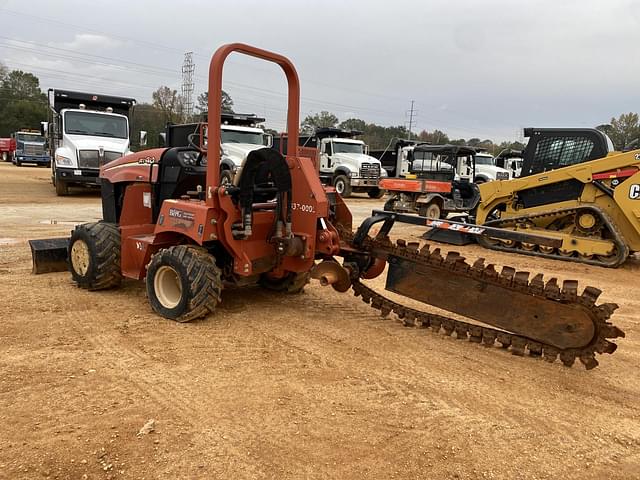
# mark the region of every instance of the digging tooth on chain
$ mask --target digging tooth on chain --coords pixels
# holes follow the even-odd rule
[[[449,336],[453,333],[455,325],[455,320],[446,318],[442,320],[442,327],[445,333],[445,335]]]
[[[469,340],[474,343],[481,343],[483,339],[482,334],[482,327],[478,326],[470,326],[468,331],[469,335]]]
[[[419,248],[420,245],[419,242],[409,242],[407,245],[407,247],[410,251],[415,252],[417,252]]]
[[[560,354],[560,359],[565,366],[567,367],[571,367],[574,363],[576,358],[575,353],[574,353],[570,351],[561,351]]]
[[[399,247],[403,248],[405,247],[407,242],[406,241],[402,239],[398,239],[396,242],[396,245]]]
[[[515,273],[513,280],[513,284],[518,290],[522,291],[526,291],[528,287],[529,283],[528,281],[530,273],[525,271],[521,271]]]
[[[503,285],[507,286],[511,286],[513,278],[516,272],[514,268],[509,266],[504,266],[499,276],[499,282]]]
[[[482,342],[485,346],[489,347],[493,347],[495,343],[497,334],[495,331],[487,328],[482,328]]]
[[[435,333],[439,332],[442,325],[442,321],[440,317],[438,316],[434,316],[429,319],[430,323],[430,325],[434,331]]]
[[[596,302],[602,292],[600,289],[590,286],[586,286],[580,298],[581,303],[586,306],[593,306]]]
[[[534,294],[537,295],[542,295],[544,291],[545,283],[544,285],[543,274],[539,274],[535,275],[529,284],[530,291]]]
[[[550,346],[544,346],[543,351],[543,357],[546,361],[551,363],[555,362],[559,354],[559,350]]]
[[[483,273],[483,277],[489,280],[494,280],[498,278],[498,273],[495,269],[495,265],[491,264],[484,269]]]
[[[508,348],[511,344],[512,339],[510,334],[502,332],[498,332],[497,335],[497,341],[501,343],[501,348],[505,348],[504,349]]]
[[[562,300],[574,302],[577,298],[577,294],[578,282],[575,280],[564,280],[561,293],[561,298]]]
[[[424,314],[421,314],[417,316],[418,321],[419,319],[420,325],[418,325],[422,328],[429,328],[431,325],[431,321],[428,315]]]
[[[422,257],[427,258],[430,256],[430,249],[429,245],[426,244],[422,246],[419,253]]]
[[[601,354],[604,353],[611,354],[615,352],[617,348],[617,344],[610,342],[604,338],[600,338],[596,343],[594,347],[596,352]]]
[[[560,298],[560,289],[558,285],[557,278],[551,278],[546,284],[544,290],[544,294],[547,298],[551,299],[556,300]]]
[[[440,248],[437,248],[430,254],[429,259],[429,263],[436,265],[440,265],[442,263],[443,259]]]
[[[534,357],[538,357],[542,356],[543,347],[541,343],[537,342],[529,341],[528,346],[530,356]]]
[[[520,356],[524,356],[525,354],[526,341],[524,339],[517,337],[513,337],[511,341],[511,352],[513,355]]]
[[[591,352],[586,352],[582,354],[581,354],[579,358],[581,362],[585,367],[588,371],[596,367],[599,363],[595,358],[594,354]]]
[[[467,325],[459,321],[455,321],[454,323],[454,327],[456,334],[456,338],[459,340],[467,340]]]

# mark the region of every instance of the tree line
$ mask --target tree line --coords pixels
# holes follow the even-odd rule
[[[494,155],[506,148],[521,149],[525,146],[517,141],[494,142],[490,139],[470,138],[453,138],[443,131],[436,129],[430,131],[424,130],[411,135],[405,126],[383,126],[357,118],[349,118],[342,121],[333,113],[325,110],[307,115],[300,124],[301,133],[308,134],[321,127],[334,127],[362,132],[362,139],[373,149],[383,149],[388,147],[393,139],[410,139],[437,144],[450,143],[456,145],[466,145],[483,148]],[[4,65],[0,64],[0,137],[6,137],[20,129],[39,129],[40,122],[48,119],[48,104],[46,94],[41,90],[38,78],[31,73],[18,70],[9,71]],[[175,89],[165,86],[161,86],[152,93],[151,103],[141,102],[136,106],[131,138],[134,143],[139,137],[139,130],[147,131],[148,147],[158,147],[160,133],[165,131],[166,123],[181,123],[198,120],[207,109],[208,101],[208,92],[204,92],[199,95],[195,106],[196,114],[190,118],[186,115],[184,100]],[[640,121],[638,113],[629,112],[611,118],[609,122],[595,127],[610,136],[616,150],[640,148]],[[222,112],[234,113],[234,103],[230,95],[223,91],[222,96]],[[274,130],[267,128],[270,133],[278,133]]]

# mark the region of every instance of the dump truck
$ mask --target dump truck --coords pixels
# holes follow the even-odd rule
[[[323,184],[334,186],[336,190],[342,197],[347,198],[353,193],[366,193],[371,198],[382,198],[385,192],[379,186],[380,179],[387,177],[387,172],[383,169],[379,160],[368,154],[368,146],[361,140],[356,138],[363,133],[356,130],[347,130],[326,127],[316,129],[313,135],[299,135],[300,146],[309,149],[316,149],[319,168],[319,175]],[[286,142],[287,136],[282,135],[273,139],[273,148],[286,154],[286,149],[282,150]]]
[[[0,138],[0,160],[5,162],[12,161],[16,146],[15,138],[11,137],[5,138]]]
[[[614,352],[616,345],[612,340],[625,334],[608,321],[616,305],[597,302],[600,291],[590,286],[579,292],[575,281],[566,280],[560,285],[555,277],[545,282],[540,274],[529,280],[529,274],[505,266],[500,272],[480,259],[471,266],[455,251],[442,256],[440,250],[405,241],[390,242],[389,234],[399,217],[391,212],[375,212],[354,230],[351,212],[335,188],[321,184],[313,159],[299,155],[299,80],[294,66],[285,56],[242,44],[226,44],[212,55],[209,82],[209,115],[217,121],[207,124],[207,142],[200,134],[197,144],[187,147],[158,148],[129,154],[101,166],[103,221],[77,225],[65,243],[71,277],[78,287],[90,290],[117,289],[125,278],[144,281],[151,308],[162,318],[183,322],[213,314],[224,299],[225,286],[257,284],[274,292],[300,294],[311,277],[339,292],[351,291],[384,316],[394,313],[405,325],[429,329],[476,343],[508,349],[515,355],[558,360],[570,367],[578,358],[588,370],[598,365],[596,354]],[[224,61],[231,53],[241,53],[276,63],[281,67],[288,82],[287,156],[269,147],[250,151],[234,184],[220,183],[222,129],[219,121]],[[379,292],[368,281],[386,274],[386,289],[398,295],[392,299]],[[439,308],[439,313],[421,311],[397,299],[404,297]],[[42,252],[53,250],[32,244],[34,265],[37,270]]]
[[[26,163],[49,167],[51,164],[51,158],[46,149],[46,143],[45,138],[39,130],[23,129],[11,135],[15,142],[15,149],[12,156],[12,162],[17,166],[21,166]]]
[[[136,101],[132,98],[110,96],[55,89],[48,89],[50,121],[42,123],[42,133],[47,136],[52,165],[51,179],[57,195],[68,195],[70,186],[99,186],[99,171],[101,166],[130,152],[130,121]]]

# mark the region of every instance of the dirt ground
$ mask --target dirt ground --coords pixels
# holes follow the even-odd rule
[[[583,479],[640,478],[640,331],[639,260],[614,270],[487,252],[476,246],[456,248],[471,260],[483,256],[491,261],[596,286],[604,290],[601,300],[619,303],[614,322],[627,333],[614,356],[599,356],[601,366],[587,373],[579,364],[570,369],[457,340],[425,330],[405,328],[392,319],[384,319],[353,297],[312,283],[301,296],[283,296],[252,288],[224,291],[222,306],[214,316],[183,325],[159,318],[150,310],[142,283],[126,282],[120,290],[88,293],[72,285],[68,272],[31,276],[28,239],[68,234],[72,224],[101,218],[99,195],[91,192],[56,198],[46,169],[0,163],[0,279],[3,288],[0,319],[0,479],[310,478]],[[359,220],[382,201],[355,199],[348,201]],[[155,431],[138,436],[139,429],[153,418]],[[405,237],[421,233],[406,227],[400,233]]]

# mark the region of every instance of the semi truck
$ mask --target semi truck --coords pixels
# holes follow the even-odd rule
[[[12,162],[17,166],[21,166],[26,163],[40,165],[49,167],[51,163],[51,158],[46,149],[46,143],[45,138],[39,130],[22,129],[12,134],[15,144],[15,149],[12,156]]]
[[[253,114],[222,113],[221,118],[221,148],[220,175],[221,183],[233,183],[235,177],[247,156],[250,152],[262,148],[272,146],[272,135],[266,133],[260,124],[266,120]],[[169,147],[186,147],[193,143],[206,124],[207,118],[205,113],[202,122],[179,124],[167,124],[164,132],[160,133],[160,146]]]
[[[367,193],[370,198],[381,198],[385,192],[379,185],[381,178],[387,178],[387,171],[382,168],[381,161],[368,154],[368,147],[362,140],[356,139],[363,133],[355,130],[344,130],[336,128],[320,128],[315,130],[314,135],[300,135],[299,140],[300,146],[308,149],[316,148],[316,163],[319,167],[319,175],[323,184],[334,186],[337,192],[343,197],[348,197],[353,193]],[[286,135],[274,138],[274,148],[286,155]]]
[[[3,162],[11,161],[16,148],[15,138],[11,137],[5,138],[0,138],[0,160],[5,161]]]
[[[130,122],[136,102],[133,98],[119,97],[55,89],[49,89],[48,94],[50,110],[49,122],[42,122],[42,133],[47,136],[52,168],[51,179],[58,195],[67,195],[71,185],[94,186],[100,185],[99,172],[101,166],[130,152]]]

